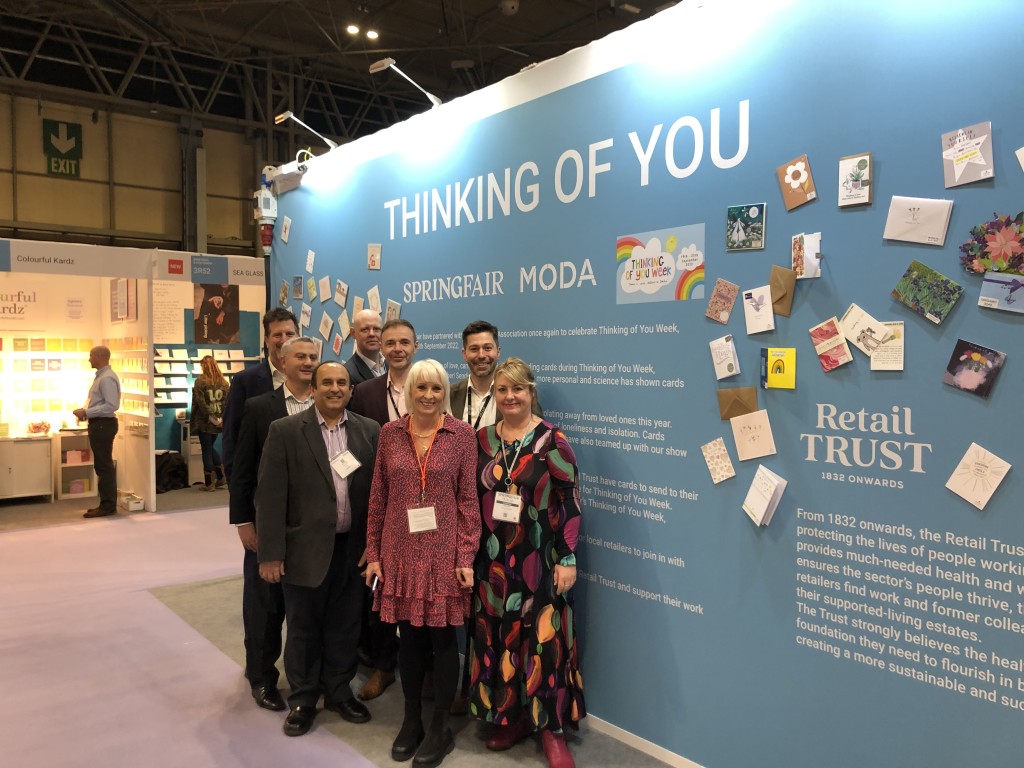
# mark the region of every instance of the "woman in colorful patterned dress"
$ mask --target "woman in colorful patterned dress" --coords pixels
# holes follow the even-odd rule
[[[472,642],[472,681],[469,710],[477,717],[497,726],[485,745],[492,750],[505,750],[539,729],[542,744],[551,768],[572,768],[574,762],[561,734],[564,727],[576,728],[585,711],[570,589],[576,581],[575,553],[580,517],[578,474],[573,452],[561,430],[531,413],[537,390],[533,373],[523,361],[511,357],[496,367],[494,393],[501,421],[478,432],[478,478],[483,524],[482,546],[476,562],[475,619]]]
[[[414,363],[406,379],[404,394],[411,413],[382,427],[370,498],[367,539],[367,585],[375,588],[374,607],[383,622],[399,625],[399,669],[405,701],[404,721],[391,749],[396,762],[411,759],[421,768],[439,765],[455,745],[447,720],[458,683],[459,659],[455,628],[463,625],[469,609],[473,579],[473,562],[480,542],[480,514],[475,482],[476,452],[474,433],[469,425],[446,413],[449,407],[449,378],[441,365],[432,359]],[[428,728],[424,734],[421,709],[423,678],[432,656],[433,662],[434,711]]]

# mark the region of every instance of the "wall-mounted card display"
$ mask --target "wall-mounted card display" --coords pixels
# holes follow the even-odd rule
[[[809,332],[814,348],[823,371],[827,373],[852,361],[852,354],[843,335],[837,317],[833,317],[811,328]]]
[[[905,337],[905,325],[903,321],[890,321],[882,323],[888,334],[887,338],[872,352],[870,367],[872,371],[904,371]]]
[[[935,324],[941,324],[965,291],[961,286],[943,275],[914,259],[891,293],[891,296]]]
[[[758,288],[743,291],[743,303],[747,334],[749,335],[774,330],[775,324],[771,298],[771,289],[769,284]]]
[[[727,210],[726,245],[726,250],[731,251],[763,249],[765,244],[766,204],[762,202],[757,204],[748,204],[729,206]]]
[[[983,122],[943,134],[941,138],[944,184],[946,189],[994,177],[994,171],[991,122]]]
[[[367,244],[367,268],[370,270],[381,270],[382,249],[382,245],[378,243],[376,244]]]
[[[761,348],[760,384],[762,389],[795,389],[796,381],[796,348]]]
[[[967,451],[945,485],[945,487],[965,499],[979,510],[983,510],[1011,468],[1010,464],[977,444],[972,442]]]
[[[714,484],[717,484],[735,476],[735,470],[732,463],[725,442],[721,436],[700,447]]]
[[[943,383],[982,398],[987,399],[1005,363],[1006,357],[1004,353],[962,339],[958,339],[943,376]]]
[[[710,351],[717,381],[736,375],[741,372],[737,353],[732,335],[728,335],[709,342]]]
[[[771,426],[767,410],[762,409],[757,411],[730,419],[733,434],[739,460],[743,461],[775,454],[776,450]]]
[[[1019,313],[1024,312],[1024,283],[1024,277],[996,272],[987,272],[984,276],[978,303],[981,307]]]
[[[815,199],[816,199],[816,191],[808,158],[805,154],[777,168],[777,177],[786,210],[790,211]]]
[[[869,152],[860,154],[840,157],[839,164],[838,207],[848,207],[872,204],[872,156]]]
[[[705,314],[710,319],[723,324],[727,324],[739,292],[739,286],[723,279],[718,277],[713,288]]]
[[[747,494],[742,505],[743,510],[756,525],[767,526],[770,522],[780,502],[787,485],[787,481],[762,465],[759,465]]]
[[[848,308],[840,320],[840,326],[844,337],[866,355],[871,357],[873,353],[887,338],[888,330],[883,324],[876,320],[856,304],[852,303]]]
[[[953,200],[892,196],[883,235],[883,239],[896,240],[943,247],[953,206]]]

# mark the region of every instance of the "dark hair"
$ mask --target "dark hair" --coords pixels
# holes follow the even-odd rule
[[[299,324],[297,318],[290,310],[280,307],[275,307],[264,314],[262,321],[265,336],[269,334],[270,324],[275,322],[290,321],[295,325],[297,334],[299,330]]]
[[[487,333],[491,334],[496,345],[498,344],[498,338],[499,332],[497,327],[487,321],[477,320],[468,324],[462,333],[463,350],[465,349],[469,336],[480,333]]]
[[[384,333],[391,328],[401,326],[407,327],[413,333],[413,341],[416,342],[416,332],[411,322],[402,318],[393,318],[384,323],[380,336],[383,337]]]
[[[318,375],[321,368],[327,365],[338,365],[346,372],[346,376],[348,379],[348,384],[350,388],[353,386],[351,379],[351,375],[345,365],[339,361],[335,360],[328,360],[318,363],[312,374],[311,385],[315,389],[318,384]]]

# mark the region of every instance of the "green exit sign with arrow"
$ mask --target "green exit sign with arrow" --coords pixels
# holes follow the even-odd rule
[[[78,178],[80,173],[80,162],[82,158],[82,124],[43,119],[43,147],[48,175],[74,178]]]

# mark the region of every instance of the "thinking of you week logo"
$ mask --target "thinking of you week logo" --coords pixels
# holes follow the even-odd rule
[[[616,247],[616,304],[659,302],[704,298],[704,256],[705,240],[704,223],[618,237]]]

